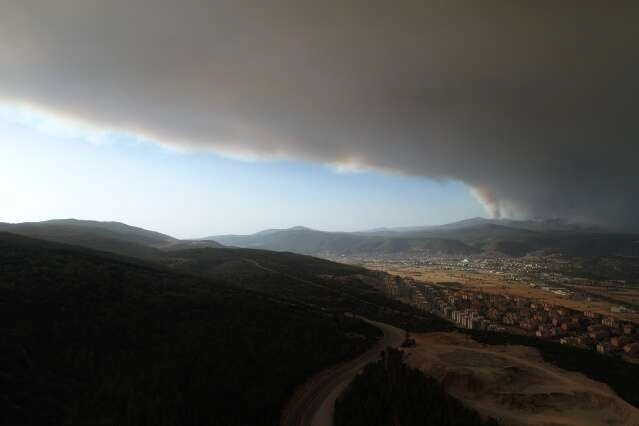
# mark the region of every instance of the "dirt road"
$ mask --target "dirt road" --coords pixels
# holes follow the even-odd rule
[[[404,330],[382,323],[361,318],[382,330],[383,338],[371,349],[353,360],[345,362],[319,373],[310,378],[305,384],[296,391],[283,411],[281,423],[282,426],[333,426],[334,401],[364,366],[379,359],[381,351],[387,346],[396,347],[401,344],[405,336]]]

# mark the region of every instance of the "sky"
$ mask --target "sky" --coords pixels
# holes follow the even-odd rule
[[[19,158],[41,159],[35,166],[25,168],[12,193],[27,194],[27,183],[44,185],[47,158],[71,164],[62,174],[84,165],[74,179],[58,182],[58,188],[40,195],[58,200],[58,211],[49,204],[47,212],[78,216],[93,205],[103,207],[86,213],[120,219],[171,230],[175,215],[158,216],[160,185],[171,190],[171,210],[182,206],[194,225],[202,222],[197,215],[214,209],[194,209],[193,198],[219,203],[210,195],[229,194],[219,202],[228,224],[245,214],[241,207],[253,208],[266,227],[301,224],[323,228],[344,229],[442,222],[483,213],[476,199],[491,217],[523,219],[560,219],[639,231],[639,77],[639,3],[635,1],[567,0],[563,1],[383,0],[109,0],[4,0],[0,6],[0,104],[8,109],[9,123],[17,116],[40,135],[23,134],[3,143],[4,159],[14,171]],[[110,196],[110,208],[98,196],[98,188]],[[229,225],[229,233],[254,227]],[[123,175],[137,178],[124,185]],[[136,198],[135,189],[149,193]],[[49,117],[34,120],[33,113]]]
[[[391,226],[442,223],[485,214],[485,210],[462,183],[388,174],[375,171],[356,171],[296,161],[262,161],[227,157],[210,152],[176,150],[130,135],[104,132],[72,122],[64,122],[45,114],[5,105],[0,111],[0,172],[2,208],[0,212],[0,221],[9,222],[37,221],[55,218],[75,218],[97,220],[114,220],[159,231],[181,238],[194,238],[231,233],[245,234],[265,229],[302,225],[324,230],[349,231]]]

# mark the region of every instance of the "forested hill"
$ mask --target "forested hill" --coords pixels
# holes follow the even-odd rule
[[[357,267],[292,253],[247,249],[221,248],[223,249],[206,248],[176,251],[167,254],[162,263],[171,268],[205,277],[213,277],[237,287],[258,291],[297,304],[311,306],[323,311],[348,312],[391,324],[397,327],[414,331],[451,330],[451,324],[431,314],[419,312],[413,307],[386,297],[381,290],[384,274]]]
[[[276,297],[274,292],[259,293],[226,285],[221,280],[185,274],[136,260],[0,233],[0,388],[0,423],[15,425],[76,425],[99,424],[137,425],[190,425],[213,424],[236,425],[277,425],[282,404],[292,389],[314,371],[366,349],[377,331],[363,323],[330,310],[315,309],[311,304],[298,304]],[[248,278],[259,288],[259,274]]]

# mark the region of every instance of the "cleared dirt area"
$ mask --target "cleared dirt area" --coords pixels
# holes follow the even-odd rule
[[[406,350],[409,363],[441,381],[449,392],[480,412],[499,420],[500,424],[508,426],[531,425],[547,426],[572,425],[576,426],[599,425],[616,425],[639,426],[639,410],[621,399],[605,384],[591,380],[581,374],[566,371],[544,362],[536,350],[521,346],[504,346],[482,345],[459,333],[413,334],[418,346]]]

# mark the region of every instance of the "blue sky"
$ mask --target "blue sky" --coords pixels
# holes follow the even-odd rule
[[[0,108],[0,170],[2,206],[0,220],[6,222],[38,221],[54,218],[71,218],[119,221],[185,238],[228,233],[249,233],[268,228],[280,228],[301,225],[324,230],[347,231],[379,227],[436,224],[486,214],[463,183],[392,175],[374,172],[344,172],[329,166],[289,161],[252,161],[233,159],[210,152],[187,152],[174,150],[134,136],[102,131],[13,107]]]

